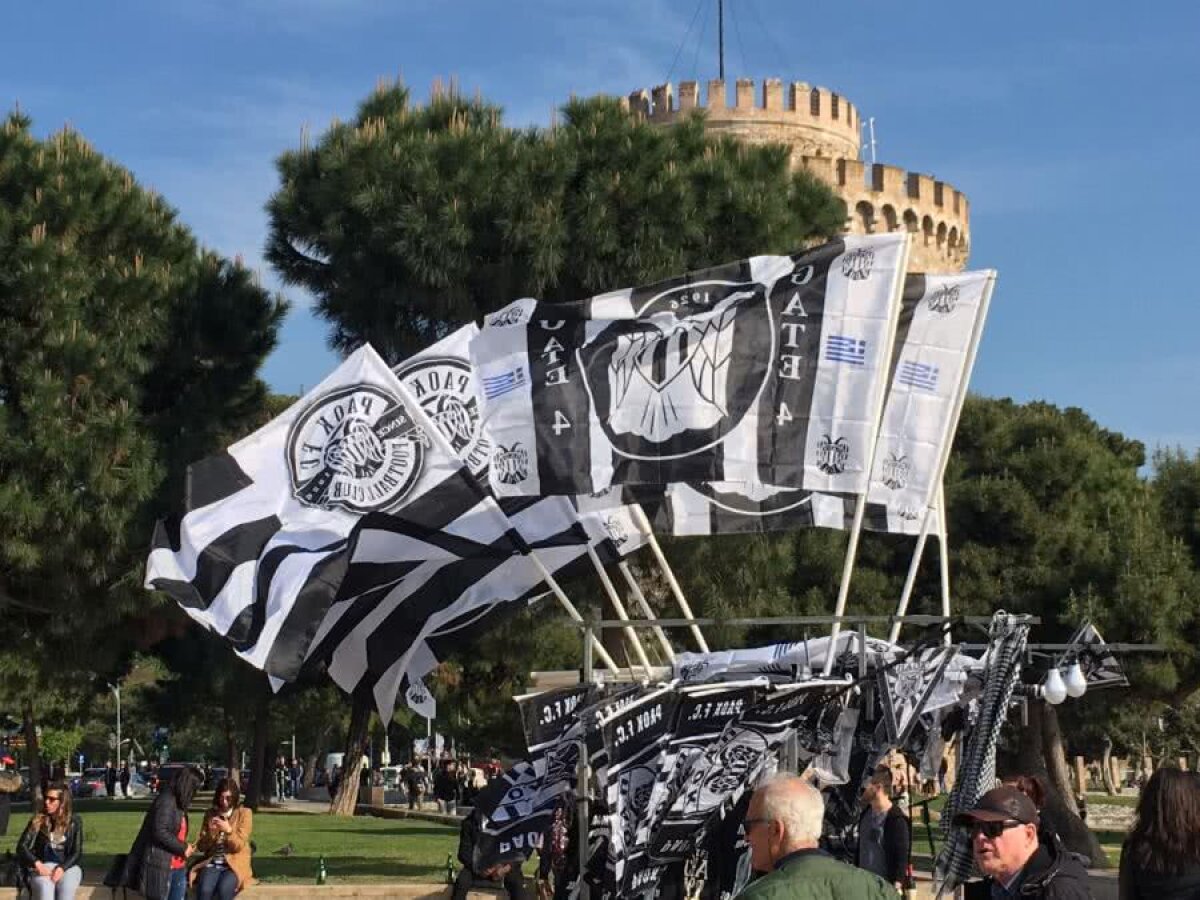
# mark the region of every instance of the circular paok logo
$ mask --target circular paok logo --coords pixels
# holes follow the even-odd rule
[[[462,359],[449,357],[418,360],[395,372],[426,413],[437,425],[450,442],[456,454],[464,461],[472,475],[479,477],[487,470],[493,449],[492,443],[480,427],[480,414],[474,377],[470,365]]]
[[[418,479],[424,462],[425,438],[415,426],[397,397],[375,386],[360,385],[334,390],[311,403],[295,420],[288,434],[287,456],[293,494],[304,505],[329,509],[339,509],[358,514],[389,510],[403,501]]]

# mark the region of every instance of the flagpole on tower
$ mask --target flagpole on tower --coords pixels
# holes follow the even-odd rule
[[[866,482],[861,493],[857,497],[834,614],[835,620],[831,630],[830,643],[823,670],[825,676],[830,675],[836,656],[836,642],[841,629],[840,617],[844,615],[859,541],[861,534],[870,482],[874,469],[877,439],[883,413],[887,391],[880,388],[872,418],[873,425],[869,438],[869,451],[866,457]],[[889,348],[886,359],[889,364],[897,330],[911,245],[911,235],[905,234],[903,246],[898,264],[899,271],[893,293],[890,319],[884,345]]]
[[[639,503],[630,505],[638,526],[647,536],[648,542],[685,619],[691,620],[695,617],[669,564],[652,530],[651,523]],[[689,627],[702,653],[710,652],[708,645],[697,625],[693,624]]]
[[[723,0],[718,0],[718,49],[719,71],[719,78],[723,81],[725,77],[724,54],[724,5]]]

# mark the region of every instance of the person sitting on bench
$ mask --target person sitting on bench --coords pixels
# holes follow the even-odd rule
[[[476,871],[474,857],[481,815],[474,810],[470,815],[464,818],[460,827],[460,839],[457,857],[462,865],[453,885],[451,900],[465,900],[472,889],[480,887],[491,888],[502,886],[511,900],[530,900],[521,870],[522,857],[518,855],[514,857],[495,861],[481,871]]]

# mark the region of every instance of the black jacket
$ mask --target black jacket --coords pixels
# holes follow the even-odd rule
[[[1023,898],[1044,898],[1048,900],[1093,900],[1086,869],[1076,855],[1066,850],[1057,836],[1050,845],[1040,843],[1038,849],[1024,868],[1019,894]],[[991,878],[967,884],[964,893],[964,900],[990,900]]]
[[[22,882],[27,883],[34,873],[34,865],[42,859],[43,851],[48,837],[44,830],[35,830],[32,818],[19,838],[16,855],[21,868]],[[80,817],[73,814],[67,830],[64,848],[64,859],[61,865],[64,870],[80,865],[83,849],[83,831]]]
[[[1127,843],[1122,852],[1119,879],[1119,900],[1193,900],[1200,897],[1200,864],[1192,863],[1185,866],[1182,871],[1176,874],[1149,872],[1136,865]]]
[[[886,815],[883,826],[882,845],[887,873],[880,876],[890,883],[901,883],[905,880],[910,850],[910,831],[908,819],[897,805],[892,805]],[[861,825],[864,818],[860,817],[858,838],[860,846],[864,838]],[[856,855],[856,865],[860,863]]]
[[[158,900],[167,896],[169,886],[171,858],[185,855],[187,845],[177,837],[184,814],[179,809],[171,792],[167,790],[159,794],[146,814],[128,856],[121,884],[137,890],[150,900]]]

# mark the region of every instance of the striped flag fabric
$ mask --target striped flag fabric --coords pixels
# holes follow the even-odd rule
[[[498,496],[589,495],[616,485],[658,485],[718,481],[860,494],[866,487],[868,457],[888,372],[908,246],[907,234],[847,236],[792,256],[757,256],[640,287],[615,291],[568,304],[521,299],[487,318],[470,351],[483,385],[483,415],[494,444],[489,483]]]
[[[395,512],[439,483],[456,476],[462,464],[429,446],[416,411],[406,403],[397,378],[369,346],[362,347],[284,413],[225,452],[190,466],[183,514],[157,524],[145,576],[145,587],[166,592],[197,622],[228,640],[245,660],[282,680],[296,677],[313,636],[337,594],[348,569],[348,537],[360,517],[375,512]]]

